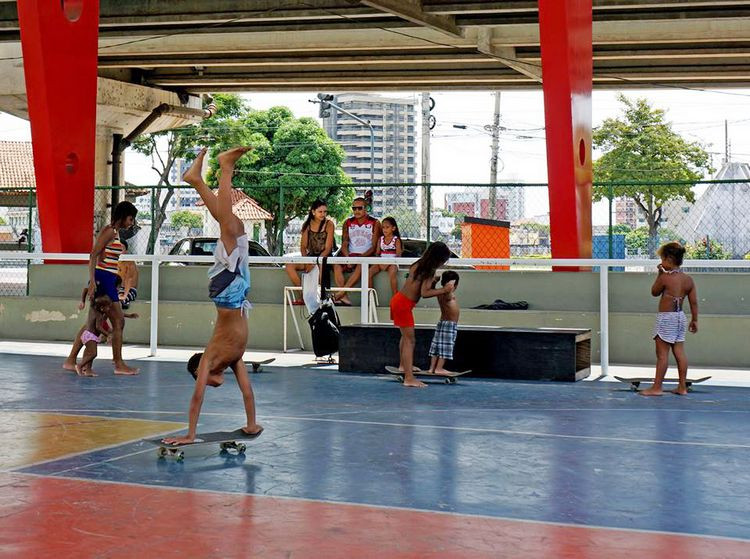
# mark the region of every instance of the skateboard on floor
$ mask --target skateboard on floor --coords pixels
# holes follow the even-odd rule
[[[170,457],[180,461],[184,460],[184,448],[210,444],[218,444],[221,452],[235,451],[238,455],[243,454],[246,450],[246,443],[256,439],[261,435],[262,431],[254,435],[248,435],[242,429],[238,429],[230,432],[219,432],[203,433],[197,434],[196,438],[194,442],[180,445],[164,443],[163,441],[164,437],[153,439],[145,439],[145,441],[158,446],[157,454],[160,459]]]
[[[277,359],[274,358],[270,358],[265,360],[259,361],[246,361],[245,363],[250,365],[252,373],[257,373],[262,371],[262,366],[273,362]],[[197,358],[199,360],[203,353],[204,352],[200,352],[193,355],[190,359]]]
[[[441,375],[424,370],[414,371],[413,374],[418,377],[422,377],[439,378],[444,379],[445,384],[454,384],[457,382],[457,378],[472,371],[468,370],[460,372],[455,372],[449,375]],[[397,368],[399,367],[385,366],[386,371],[395,377],[401,382],[403,383],[404,379],[404,373]]]
[[[629,383],[631,391],[637,391],[642,382],[653,382],[653,377],[638,377],[630,378],[615,376],[614,378],[619,381],[625,383]],[[710,376],[694,379],[686,378],[686,385],[688,392],[692,391],[692,384],[700,383],[710,379],[712,377]],[[663,383],[678,383],[680,379],[671,377],[663,379]]]
[[[262,366],[273,362],[277,359],[273,358],[270,358],[265,360],[259,361],[249,361],[245,362],[252,366],[252,372],[257,373],[262,372],[263,368]]]

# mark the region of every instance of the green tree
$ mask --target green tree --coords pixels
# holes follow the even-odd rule
[[[287,107],[274,107],[263,111],[247,110],[233,119],[231,134],[217,135],[212,143],[207,181],[211,184],[217,184],[217,169],[216,155],[221,151],[238,144],[253,146],[253,150],[237,162],[234,183],[273,215],[273,219],[265,222],[268,248],[272,254],[282,254],[281,233],[291,219],[306,217],[311,203],[318,198],[326,200],[330,216],[340,219],[348,215],[354,195],[354,189],[345,185],[352,183],[341,167],[345,154],[341,146],[329,138],[317,122],[309,117],[295,118]]]
[[[730,259],[731,255],[722,245],[713,239],[704,238],[694,244],[690,244],[686,245],[686,257],[689,259],[693,259],[710,260],[715,259],[719,260],[724,259]]]
[[[625,224],[614,224],[616,225],[612,226],[610,230],[611,234],[626,234],[632,231],[632,229],[629,225]]]
[[[633,199],[644,216],[648,226],[648,253],[653,256],[657,247],[658,232],[664,204],[671,200],[684,199],[692,203],[695,199],[692,184],[658,184],[667,181],[697,181],[705,174],[713,171],[709,155],[701,145],[695,142],[689,142],[676,133],[665,119],[665,111],[651,107],[645,99],[630,99],[621,94],[617,98],[623,105],[623,118],[608,118],[593,133],[593,146],[603,151],[603,155],[594,162],[595,179],[600,182],[635,182],[639,184],[596,185],[593,191],[594,201],[610,197],[625,197]]]
[[[172,213],[171,218],[171,225],[176,228],[186,227],[189,229],[197,229],[203,227],[203,219],[197,214],[187,210],[183,210]]]
[[[157,196],[152,223],[152,232],[147,251],[152,254],[154,244],[166,217],[166,211],[175,190],[169,175],[178,157],[190,162],[195,158],[195,148],[206,145],[211,145],[221,138],[229,144],[236,144],[240,135],[239,126],[236,121],[249,110],[245,103],[238,95],[228,94],[219,94],[214,97],[213,102],[216,106],[216,112],[212,117],[190,126],[141,135],[132,143],[131,148],[138,152],[150,157],[153,170],[159,175],[157,186],[166,188],[157,189]]]
[[[649,233],[649,227],[643,226],[625,233],[625,242],[627,253],[632,254],[646,253],[649,249],[649,244],[651,239]],[[655,242],[657,249],[659,244],[671,241],[677,241],[684,244],[685,240],[681,238],[675,232],[667,228],[662,228],[658,230]]]
[[[402,208],[398,209],[395,209],[384,214],[383,217],[392,217],[395,219],[402,237],[409,238],[420,238],[421,234],[421,217],[419,213],[413,210],[406,208]]]

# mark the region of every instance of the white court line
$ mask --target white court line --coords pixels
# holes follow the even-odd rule
[[[96,483],[108,485],[127,486],[132,486],[155,490],[173,491],[189,493],[197,492],[218,495],[230,495],[238,497],[248,497],[262,499],[273,499],[289,501],[326,504],[360,508],[365,508],[389,511],[394,510],[457,517],[465,517],[558,527],[575,528],[579,529],[606,530],[636,534],[647,534],[673,536],[745,543],[749,543],[750,539],[706,534],[689,533],[616,527],[537,520],[469,513],[463,513],[398,506],[393,506],[321,499],[298,497],[269,495],[197,488],[178,487],[162,485],[152,485],[136,482],[126,482],[98,479],[93,479],[58,476],[62,478],[80,483]],[[54,478],[55,476],[22,472],[11,472],[9,476],[22,476],[46,479]]]
[[[589,440],[609,442],[620,442],[640,444],[658,444],[680,446],[693,446],[713,448],[744,449],[750,449],[750,444],[715,443],[682,441],[670,441],[651,439],[642,439],[618,437],[610,437],[586,435],[572,435],[527,431],[518,431],[503,429],[446,426],[423,424],[413,424],[389,422],[363,421],[347,419],[335,419],[299,416],[258,416],[263,420],[288,420],[339,423],[406,428],[416,428],[471,432],[536,437]],[[204,412],[203,415],[222,417],[244,417],[244,415],[237,413]],[[120,413],[185,413],[183,412],[145,412],[131,411],[127,412],[121,410]],[[87,410],[91,412],[105,412],[108,410]],[[119,410],[110,410],[114,412]]]
[[[514,408],[443,408],[414,410],[403,408],[385,410],[381,408],[374,410],[359,410],[336,412],[322,412],[311,414],[304,414],[298,417],[309,418],[324,415],[337,415],[375,413],[400,413],[407,412],[411,414],[426,413],[433,413],[468,412],[472,413],[483,412],[511,412],[515,413],[522,412],[527,413],[555,411],[568,412],[572,411],[597,412],[611,412],[615,411],[638,412],[681,412],[715,414],[725,413],[750,414],[750,410],[703,410],[687,408],[613,408],[609,409],[601,408]],[[1,411],[50,412],[59,413],[66,412],[81,413],[90,412],[101,413],[184,414],[185,410],[175,411],[151,410],[88,409],[48,409],[26,408],[14,408]],[[232,416],[238,416],[238,413],[211,412],[201,412],[201,415]]]
[[[148,452],[153,452],[154,448],[149,448],[113,457],[97,462],[90,463],[49,473],[44,475],[53,476],[60,476],[65,473],[71,472],[95,466],[141,454]],[[172,433],[173,431],[156,434],[155,438]],[[144,439],[136,439],[140,441]]]

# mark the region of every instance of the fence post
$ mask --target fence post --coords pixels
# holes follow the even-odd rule
[[[151,254],[154,254],[156,252],[155,247],[156,240],[155,233],[155,223],[156,219],[155,210],[155,187],[151,187],[151,198],[150,202],[151,222],[151,226],[149,236],[149,246],[151,249]]]
[[[600,358],[601,378],[608,375],[609,356],[608,355],[608,280],[609,264],[599,266],[600,282]]]
[[[150,342],[150,356],[156,356],[157,352],[158,338],[158,310],[159,288],[159,264],[158,255],[153,255],[151,270],[151,295]]]
[[[431,183],[428,183],[426,187],[426,194],[427,192],[426,201],[426,244],[429,245],[431,241]]]
[[[613,188],[611,184],[608,187],[608,215],[609,213],[608,222],[608,258],[611,259],[613,258],[613,225],[612,221]]]
[[[28,206],[28,216],[27,239],[27,252],[32,252],[32,238],[34,229],[33,226],[33,191],[29,189]],[[27,260],[26,263],[27,270],[26,271],[26,296],[29,296],[30,290],[30,282],[29,280],[31,260]]]
[[[285,253],[284,240],[284,186],[279,184],[279,200],[278,223],[278,235],[277,239],[278,247],[278,255],[281,256]]]

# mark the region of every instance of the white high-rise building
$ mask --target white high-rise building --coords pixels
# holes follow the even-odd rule
[[[374,158],[374,183],[409,183],[405,186],[391,187],[373,186],[373,215],[381,217],[396,209],[417,211],[417,186],[410,186],[416,181],[416,111],[414,98],[399,98],[361,93],[349,93],[336,95],[333,102],[373,125],[375,139]],[[370,129],[344,113],[331,109],[330,116],[323,118],[323,125],[328,135],[342,146],[347,156],[342,168],[354,181],[357,194],[362,195],[368,187],[355,185],[370,182],[371,151],[370,146]]]

